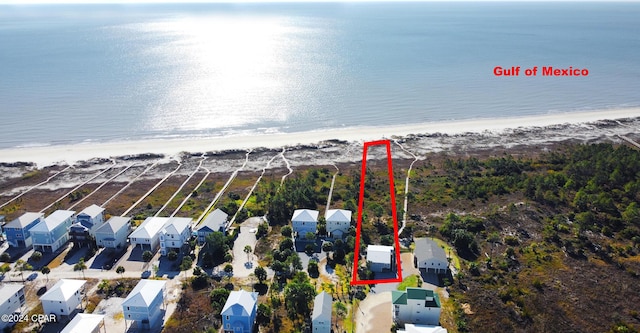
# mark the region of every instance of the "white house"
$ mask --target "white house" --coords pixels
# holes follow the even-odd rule
[[[257,313],[257,301],[258,293],[241,290],[231,292],[221,312],[224,332],[237,333],[252,333]]]
[[[60,333],[96,333],[105,332],[104,323],[104,315],[79,313],[70,321]]]
[[[317,230],[317,222],[319,213],[317,210],[303,209],[299,209],[294,211],[292,218],[292,228],[294,237],[299,238],[304,238],[308,232],[315,234]]]
[[[69,229],[72,223],[75,211],[63,210],[57,210],[48,216],[42,221],[34,226],[30,231],[33,242],[33,249],[45,253],[55,252],[69,240]]]
[[[314,305],[312,315],[312,333],[331,333],[332,315],[332,299],[331,295],[323,291],[315,297],[314,301]]]
[[[81,304],[82,296],[82,289],[86,281],[84,280],[60,279],[53,287],[40,297],[44,314],[54,314],[58,316],[70,316],[77,308]]]
[[[228,214],[223,211],[219,209],[216,209],[207,216],[203,223],[199,225],[196,229],[198,239],[198,243],[201,245],[206,242],[206,238],[210,233],[217,232],[221,232],[226,234],[226,226]]]
[[[352,212],[348,210],[336,209],[331,209],[326,212],[325,218],[326,220],[326,226],[327,232],[329,237],[336,238],[342,238],[344,234],[348,233],[350,226],[351,222],[351,218]]]
[[[143,250],[157,251],[159,245],[160,232],[169,219],[166,217],[147,217],[145,221],[136,228],[128,237],[130,243],[134,246],[140,245]]]
[[[395,269],[395,252],[393,246],[375,245],[368,245],[366,259],[370,263],[370,267],[371,271],[376,272],[390,271]]]
[[[401,329],[397,330],[397,333],[447,333],[447,329],[444,328],[440,326],[427,325],[423,325],[405,324],[405,329],[403,330]]]
[[[169,219],[160,232],[160,247],[161,255],[165,256],[173,249],[180,249],[185,244],[186,244],[191,236],[191,227],[192,219],[190,218],[173,217]]]
[[[25,300],[24,285],[20,284],[7,283],[0,286],[0,315],[10,315],[16,312],[20,312],[21,307],[25,305]],[[12,323],[3,319],[0,323],[0,330],[3,330],[7,327],[12,325]]]
[[[415,242],[414,259],[414,266],[420,269],[426,269],[426,271],[441,274],[445,274],[448,269],[448,261],[445,253],[442,247],[432,240],[427,238],[417,238],[413,241]]]
[[[146,280],[142,279],[133,289],[122,303],[124,319],[134,321],[140,329],[150,329],[162,322],[163,315],[162,306],[163,308],[166,281],[160,280]]]
[[[104,224],[96,230],[95,234],[96,240],[96,244],[100,247],[115,249],[122,249],[126,247],[127,236],[128,236],[131,229],[131,218],[118,216],[119,217],[112,217]]]
[[[418,288],[409,287],[404,291],[392,291],[393,318],[395,322],[401,325],[409,323],[411,324],[430,325],[439,325],[439,321],[441,310],[441,304],[438,296],[434,291]]]
[[[34,226],[43,221],[44,217],[44,213],[39,213],[27,212],[10,222],[4,225],[3,229],[6,235],[6,240],[11,247],[32,247],[32,239],[30,231]]]

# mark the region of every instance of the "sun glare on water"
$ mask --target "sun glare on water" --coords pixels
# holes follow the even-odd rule
[[[166,60],[165,66],[171,80],[162,88],[166,90],[166,98],[151,108],[151,122],[156,130],[200,130],[233,127],[265,121],[284,121],[292,111],[285,102],[288,87],[295,85],[288,59],[295,45],[287,35],[293,33],[293,29],[277,18],[251,17],[206,16],[202,17],[189,17],[168,21],[145,24],[142,28],[145,32],[161,36],[167,41],[152,49],[153,58],[160,57]]]

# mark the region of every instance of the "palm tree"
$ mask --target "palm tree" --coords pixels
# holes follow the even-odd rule
[[[85,263],[84,258],[80,258],[79,262],[78,263],[74,265],[74,271],[81,271],[83,276],[84,279],[85,277],[84,271],[87,267]]]
[[[116,269],[116,273],[120,274],[121,276],[122,277],[125,271],[125,268],[122,266],[118,266]]]
[[[245,246],[243,251],[247,254],[247,261],[251,261],[250,258],[250,254],[252,253],[252,249],[250,245],[247,245]]]
[[[43,266],[41,269],[41,273],[45,275],[47,279],[47,283],[48,281],[48,275],[50,272],[50,268],[47,266]]]
[[[15,267],[20,271],[23,282],[25,281],[24,278],[23,272],[26,270],[32,270],[33,268],[29,263],[25,261],[20,259],[21,260],[17,260],[15,264]]]

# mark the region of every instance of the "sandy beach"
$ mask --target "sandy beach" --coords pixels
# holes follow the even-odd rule
[[[118,142],[104,142],[2,149],[0,151],[0,162],[10,163],[17,162],[34,162],[40,167],[58,163],[70,164],[83,160],[149,153],[172,155],[182,152],[210,152],[234,150],[245,150],[261,147],[273,149],[301,145],[312,145],[323,141],[336,140],[355,142],[410,136],[441,135],[451,136],[474,133],[492,133],[498,136],[502,134],[557,125],[577,125],[605,120],[626,119],[640,117],[640,108],[623,109],[582,112],[562,113],[524,117],[439,122],[386,127],[372,127],[340,128],[305,132],[221,137],[146,140]],[[629,132],[633,132],[637,128],[629,128]]]

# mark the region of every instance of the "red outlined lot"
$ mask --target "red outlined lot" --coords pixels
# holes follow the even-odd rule
[[[380,140],[378,141],[364,142],[361,177],[360,182],[359,201],[356,225],[356,240],[354,252],[354,264],[351,285],[359,285],[402,282],[402,275],[400,251],[398,231],[397,211],[396,206],[391,153],[390,140]],[[358,279],[359,258],[362,218],[364,199],[366,168],[366,163],[368,148],[377,145],[384,145],[386,148],[387,166],[389,178],[391,205],[394,233],[394,244],[396,260],[396,270],[397,274],[396,278],[382,279],[362,280]]]

